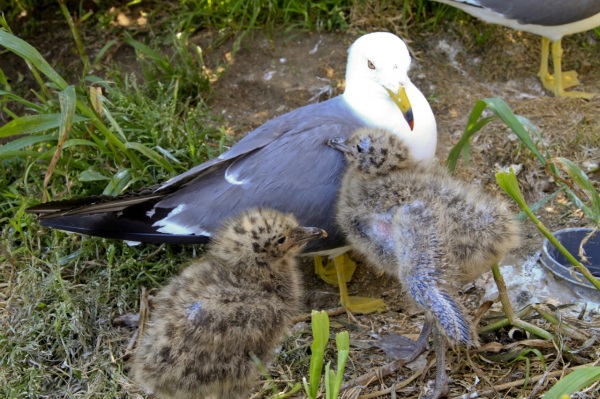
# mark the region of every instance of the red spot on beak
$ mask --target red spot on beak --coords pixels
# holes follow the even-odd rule
[[[409,108],[406,113],[403,114],[403,115],[409,126],[411,131],[414,130],[414,120],[413,115],[412,108]]]

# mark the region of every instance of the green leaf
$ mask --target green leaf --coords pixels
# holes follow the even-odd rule
[[[306,394],[312,399],[316,399],[322,372],[324,352],[329,339],[329,321],[327,313],[324,311],[317,311],[313,310],[311,316],[311,323],[313,335],[313,342],[311,345],[311,356],[309,370],[309,390]]]
[[[11,121],[0,128],[0,138],[23,134],[30,134],[57,128],[61,125],[61,113],[54,113],[52,114],[44,114],[25,116]],[[79,115],[73,115],[73,123],[77,123],[90,120],[90,119]]]
[[[120,195],[127,186],[132,180],[132,175],[129,169],[120,169],[113,177],[108,184],[104,190],[102,194],[105,195]]]
[[[89,140],[83,139],[69,139],[64,143],[63,148],[64,149],[71,147],[82,146],[89,146],[97,148],[99,148],[99,146],[95,143]]]
[[[8,92],[3,90],[0,90],[0,96],[14,101],[27,108],[37,110],[35,111],[41,112],[43,108],[38,104],[29,101],[13,93]]]
[[[5,154],[13,151],[17,151],[29,146],[39,143],[44,142],[57,141],[56,137],[53,135],[45,135],[41,136],[27,136],[19,138],[1,146],[0,147],[0,157],[5,157]]]
[[[168,60],[161,54],[154,50],[148,46],[138,41],[131,38],[125,38],[124,41],[125,42],[133,47],[139,52],[147,56],[157,63],[159,67],[163,69],[164,71],[168,71],[172,69],[172,68]]]
[[[80,173],[78,177],[78,180],[83,182],[96,181],[106,180],[110,180],[110,178],[92,169],[88,169]]]
[[[566,158],[559,157],[550,161],[552,164],[560,166],[564,170],[566,171],[570,179],[578,186],[582,189],[590,203],[590,207],[585,203],[585,199],[580,198],[571,190],[569,197],[575,204],[579,208],[597,225],[600,225],[600,196],[594,185],[583,171],[573,162]]]
[[[159,146],[156,146],[156,149],[165,157],[178,164],[181,164],[181,162],[169,151]]]
[[[545,399],[560,399],[564,395],[570,395],[577,392],[599,380],[600,380],[600,366],[595,366],[593,367],[584,367],[575,370],[558,381],[543,397]]]
[[[3,46],[27,61],[50,79],[60,90],[64,90],[68,85],[66,81],[57,73],[35,48],[23,40],[8,32],[0,30],[0,46]]]
[[[325,394],[325,398],[328,399],[333,399],[336,397],[332,397],[333,388],[331,384],[332,384],[335,379],[335,377],[334,373],[331,369],[331,361],[326,364],[324,376]]]
[[[76,96],[75,89],[73,85],[69,85],[65,90],[59,93],[59,99],[61,111],[61,115],[59,129],[59,140],[63,145],[72,127],[75,114],[76,104]]]
[[[468,161],[468,154],[470,142],[473,135],[480,131],[483,126],[496,119],[501,119],[534,154],[544,166],[546,162],[545,157],[539,152],[527,130],[535,131],[535,126],[527,119],[521,116],[516,116],[505,102],[498,98],[488,98],[476,102],[469,117],[465,130],[458,143],[452,149],[447,159],[446,164],[450,172],[454,172],[461,153],[465,152],[465,161]],[[486,108],[490,109],[494,114],[494,116],[479,119]]]
[[[343,381],[343,377],[346,363],[349,356],[349,351],[350,347],[349,342],[349,335],[347,331],[344,331],[336,334],[336,346],[338,351],[337,370],[335,374],[334,373],[335,379],[332,388],[332,398],[337,398],[339,394]]]
[[[129,142],[125,143],[125,148],[135,150],[141,153],[158,165],[160,165],[171,173],[175,173],[175,170],[173,166],[156,152],[151,149],[140,143],[134,142]]]
[[[523,209],[526,213],[529,208],[520,190],[516,176],[512,168],[510,168],[509,172],[502,171],[497,173],[496,176],[497,183],[519,206],[522,210]]]

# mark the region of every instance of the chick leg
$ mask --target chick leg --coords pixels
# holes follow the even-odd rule
[[[448,381],[448,377],[445,369],[446,365],[446,351],[447,347],[446,343],[446,339],[435,323],[434,322],[433,331],[433,345],[436,357],[436,377],[434,385],[434,389],[432,393],[425,398],[430,399],[436,399],[444,397],[448,394],[449,390]]]

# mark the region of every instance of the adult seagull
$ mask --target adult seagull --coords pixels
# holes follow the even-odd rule
[[[561,45],[561,41],[563,36],[586,31],[600,26],[600,0],[434,0],[458,8],[486,22],[503,25],[518,30],[525,31],[542,36],[542,53],[540,70],[538,74],[543,85],[547,90],[551,91],[558,97],[592,98],[595,94],[591,93],[572,91],[567,92],[563,89],[578,85],[577,73],[573,71],[563,72],[561,68],[563,50]],[[550,42],[552,42],[552,55],[554,71],[554,77],[548,71],[548,65]]]
[[[411,58],[405,43],[393,33],[378,32],[365,35],[356,40],[349,50],[346,74],[346,87],[343,94],[327,101],[302,107],[273,119],[248,134],[225,153],[157,186],[116,197],[99,196],[52,202],[31,207],[28,211],[40,215],[40,222],[43,226],[90,235],[134,241],[156,243],[202,243],[207,241],[223,221],[251,208],[266,207],[294,214],[302,225],[318,226],[328,232],[328,237],[308,245],[304,253],[324,255],[334,258],[334,274],[339,280],[342,305],[354,311],[366,311],[358,301],[350,302],[345,289],[345,270],[339,256],[349,249],[335,222],[335,201],[345,163],[343,155],[325,144],[333,137],[349,137],[358,127],[371,126],[385,128],[400,136],[418,159],[429,159],[435,156],[437,133],[434,115],[426,99],[408,77]]]

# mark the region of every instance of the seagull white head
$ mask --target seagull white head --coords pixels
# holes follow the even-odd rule
[[[418,159],[434,158],[437,139],[437,130],[434,116],[428,103],[424,96],[414,85],[408,76],[411,63],[411,58],[405,43],[395,34],[384,32],[376,32],[362,36],[354,42],[349,51],[346,75],[346,88],[343,96],[350,106],[367,125],[384,128],[402,137]]]

